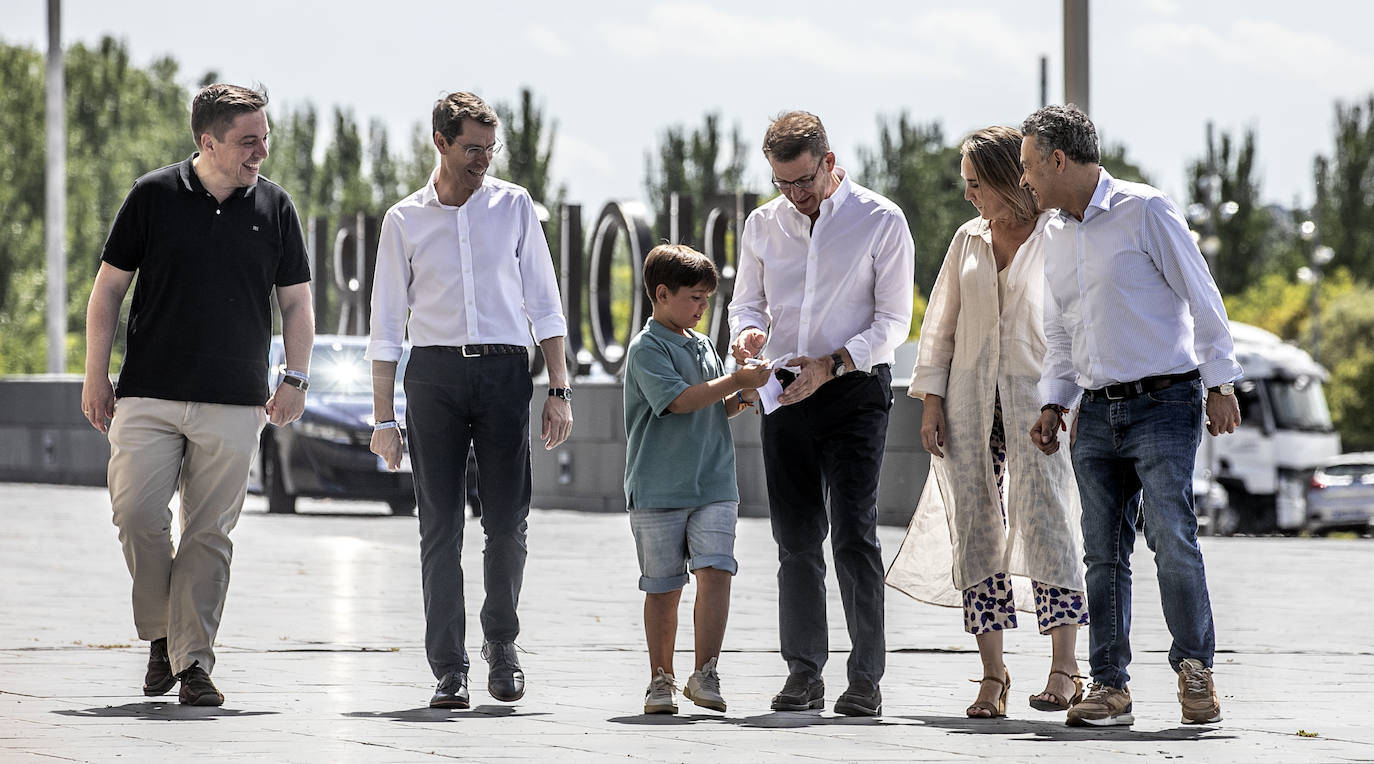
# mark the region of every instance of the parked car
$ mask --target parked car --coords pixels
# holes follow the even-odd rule
[[[1339,528],[1366,529],[1374,518],[1374,452],[1357,452],[1344,454],[1324,460],[1313,472],[1306,491],[1306,508],[1307,528],[1313,530],[1327,530]]]
[[[370,448],[373,407],[370,362],[364,359],[367,337],[322,335],[316,337],[310,371],[310,386],[303,415],[298,421],[280,428],[268,424],[262,433],[259,457],[249,478],[249,491],[267,496],[269,513],[294,513],[298,496],[384,501],[392,514],[410,515],[416,507],[408,453],[403,458],[400,471],[390,472]],[[269,389],[276,389],[285,368],[285,354],[280,336],[271,343],[269,362]],[[405,397],[401,382],[410,351],[407,346],[399,363],[395,393],[397,419],[404,425]]]

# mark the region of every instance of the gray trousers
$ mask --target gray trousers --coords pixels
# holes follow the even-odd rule
[[[419,519],[422,583],[426,625],[425,645],[428,661],[436,679],[454,670],[468,671],[469,663],[464,644],[466,620],[462,562],[467,454],[471,443],[480,473],[481,524],[485,535],[483,562],[485,598],[480,614],[484,640],[512,641],[520,634],[517,610],[527,552],[526,531],[531,491],[529,409],[533,386],[525,354],[468,358],[448,348],[415,347],[405,371],[406,419]]]

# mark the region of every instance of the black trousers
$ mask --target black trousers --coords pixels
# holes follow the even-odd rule
[[[407,428],[419,517],[422,583],[426,625],[425,643],[428,660],[437,679],[454,670],[468,671],[469,663],[464,644],[466,619],[461,556],[463,543],[466,467],[470,443],[482,478],[479,487],[485,543],[483,556],[485,595],[480,617],[485,640],[512,641],[519,633],[517,610],[527,552],[526,535],[531,489],[529,414],[532,384],[525,355],[506,355],[466,358],[460,353],[438,348],[414,347],[404,378]]]
[[[779,624],[781,653],[791,672],[819,677],[829,655],[826,615],[826,567],[821,544],[829,533],[852,648],[847,665],[848,680],[880,681],[885,669],[885,583],[877,526],[878,484],[892,399],[890,368],[881,365],[870,375],[852,374],[827,382],[807,399],[762,417],[762,446],[773,534],[778,546]]]

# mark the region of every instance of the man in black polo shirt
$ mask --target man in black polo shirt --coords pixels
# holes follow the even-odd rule
[[[111,227],[88,306],[86,372],[82,395],[82,412],[97,430],[108,433],[111,449],[108,477],[114,519],[133,581],[133,615],[140,638],[152,641],[143,694],[160,696],[181,681],[180,703],[219,706],[224,699],[209,678],[215,662],[213,647],[227,590],[232,549],[229,533],[237,522],[244,498],[247,474],[265,421],[281,426],[298,419],[302,411],[314,331],[308,265],[300,223],[290,198],[279,186],[258,176],[261,163],[269,154],[265,93],[220,83],[200,90],[192,104],[191,128],[199,151],[183,161],[138,178]],[[267,360],[272,324],[271,299],[274,287],[282,318],[288,376],[269,398]],[[136,272],[138,276],[128,320],[126,351],[116,390],[107,373],[121,305]],[[179,489],[181,537],[173,553],[169,500]]]

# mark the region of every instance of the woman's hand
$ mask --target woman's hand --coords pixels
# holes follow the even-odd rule
[[[944,436],[946,428],[942,396],[927,393],[924,398],[921,432],[922,444],[925,450],[934,456],[943,458],[942,448],[944,444]]]

